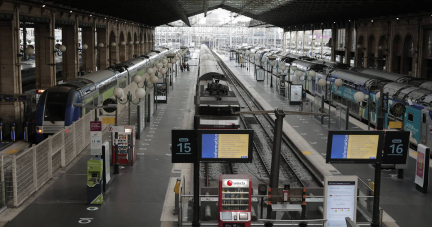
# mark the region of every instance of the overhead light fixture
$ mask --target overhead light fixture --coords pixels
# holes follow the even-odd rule
[[[396,20],[399,20],[399,18],[396,18]]]
[[[106,20],[108,18],[105,17],[104,19]]]
[[[352,20],[347,20],[350,22]]]
[[[372,23],[375,21],[371,20]]]
[[[72,11],[69,12],[72,13]]]
[[[42,7],[45,7],[47,5],[42,5]]]
[[[89,16],[92,17],[92,15]]]

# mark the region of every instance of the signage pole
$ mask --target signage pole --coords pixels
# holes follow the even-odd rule
[[[200,226],[199,215],[199,170],[200,172],[199,163],[197,159],[194,164],[194,209],[192,226],[194,227],[198,227]]]
[[[273,65],[271,68],[270,79],[271,77],[271,82],[270,87],[273,87],[273,80],[272,82],[273,74]]]
[[[381,162],[377,162],[375,165],[375,180],[374,193],[373,216],[372,220],[371,227],[379,227],[380,225],[380,212],[379,208],[380,202],[380,193],[381,171]],[[384,116],[383,109],[383,87],[380,88],[380,93],[381,95],[379,99],[379,104],[377,124],[377,130],[383,130],[383,118],[384,120],[383,114]]]
[[[115,159],[114,170],[114,174],[119,174],[119,170],[118,153],[118,132],[115,132],[114,141],[115,146],[114,153],[115,153],[114,155]]]
[[[281,146],[282,132],[283,120],[285,116],[284,110],[280,110],[276,109],[275,112],[276,119],[275,126],[273,144],[273,149],[271,166],[270,187],[272,189],[272,193],[277,190],[279,181],[279,176],[280,156]],[[276,213],[272,211],[271,205],[267,205],[267,219],[275,219],[276,217]]]

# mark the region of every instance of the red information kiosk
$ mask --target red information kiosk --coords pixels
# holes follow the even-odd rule
[[[109,126],[107,130],[112,132],[112,161],[115,165],[115,136],[115,132],[118,132],[118,141],[117,139],[118,147],[118,163],[121,165],[133,165],[136,159],[135,134],[135,125],[124,125],[120,126]]]
[[[219,194],[219,227],[251,227],[251,204],[252,186],[251,177],[247,175],[221,175],[219,178],[220,183]]]

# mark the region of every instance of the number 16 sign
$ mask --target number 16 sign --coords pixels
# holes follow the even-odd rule
[[[410,135],[410,131],[386,131],[385,136],[385,141],[383,157],[383,164],[406,164],[408,152],[409,152]]]
[[[197,155],[196,157],[197,152],[196,145],[196,130],[172,130],[172,163],[195,163],[196,161]]]

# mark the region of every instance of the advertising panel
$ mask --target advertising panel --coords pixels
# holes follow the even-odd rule
[[[380,131],[329,131],[328,139],[328,143],[327,154],[326,159],[327,163],[375,163],[381,160],[381,154],[382,146],[383,142],[384,132]]]
[[[264,70],[259,68],[257,68],[256,71],[256,80],[259,81],[264,81],[265,77]]]
[[[91,140],[91,155],[102,155],[102,122],[98,121],[92,121],[90,122]]]
[[[429,170],[429,163],[430,149],[422,144],[419,144],[417,148],[417,158],[416,162],[415,181],[416,187],[420,192],[425,193],[427,192],[428,182],[429,175],[428,177]]]
[[[253,130],[237,130],[233,131],[229,130],[198,130],[198,148],[200,149],[200,153],[199,158],[201,162],[239,162],[244,163],[251,162],[252,158],[252,148]]]
[[[290,84],[289,103],[292,104],[300,104],[302,101],[302,89],[303,89],[302,85]]]
[[[167,101],[168,89],[167,83],[158,83],[156,84],[155,95],[155,102],[157,101],[159,103],[167,103]]]

